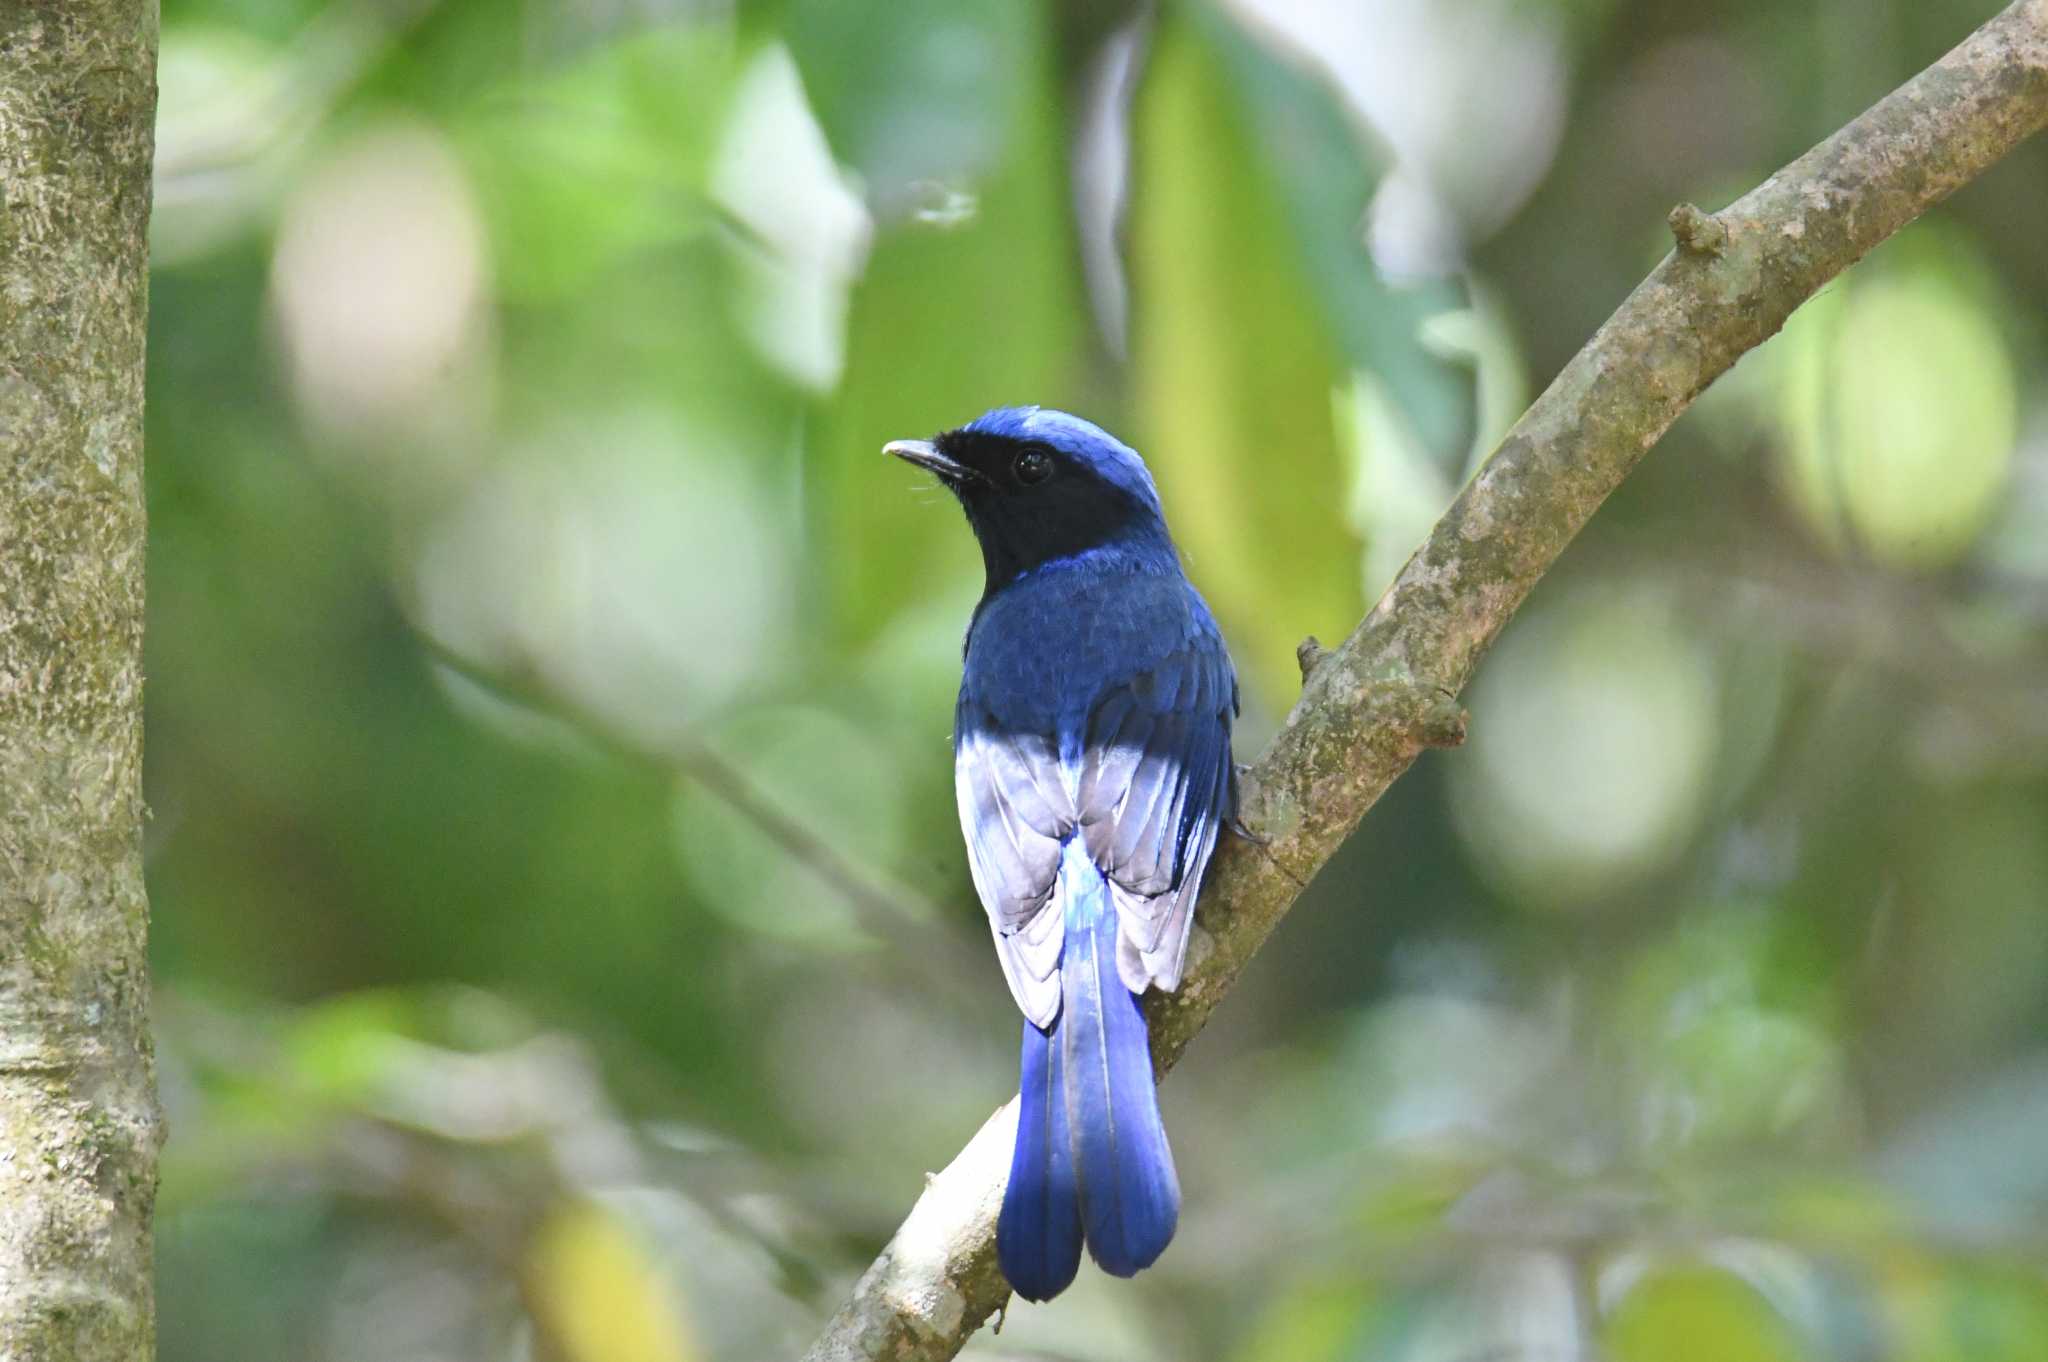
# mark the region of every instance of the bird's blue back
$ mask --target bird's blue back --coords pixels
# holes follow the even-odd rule
[[[1206,606],[1166,547],[1118,548],[1038,569],[982,603],[967,639],[961,694],[977,699],[1015,725],[1079,735],[1091,711],[1107,691],[1157,667],[1176,650],[1194,646],[1212,652],[1228,667],[1218,630]]]

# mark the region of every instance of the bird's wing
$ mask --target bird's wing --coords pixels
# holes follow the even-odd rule
[[[989,711],[963,696],[956,714],[956,795],[974,884],[988,915],[1002,967],[1020,1009],[1036,1026],[1049,1026],[1058,1013],[1060,1000],[1059,960],[1064,932],[1060,907],[1051,900],[1064,840],[1075,825],[1073,802],[1059,766],[1055,740],[1049,736],[1003,731]]]
[[[1169,991],[1178,985],[1199,884],[1222,822],[1231,815],[1232,781],[1230,735],[1236,704],[1236,679],[1219,639],[1199,634],[1155,665],[1106,693],[1089,718],[1077,813],[1086,850],[1109,879],[1122,927],[1117,966],[1126,986],[1139,993],[1150,983]]]

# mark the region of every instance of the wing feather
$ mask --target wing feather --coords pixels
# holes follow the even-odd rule
[[[1109,878],[1121,925],[1118,968],[1127,986],[1140,993],[1149,983],[1172,989],[1178,983],[1200,880],[1214,847],[1218,825],[1230,816],[1230,737],[1236,685],[1219,639],[1202,635],[1106,696],[1090,720],[1077,814],[1088,852]],[[1150,722],[1133,722],[1133,713],[1146,715]]]
[[[1128,989],[1174,988],[1180,980],[1196,895],[1231,800],[1230,735],[1236,708],[1236,683],[1227,654],[1205,608],[1184,581],[1124,582],[1115,609],[1096,608],[1087,652],[1051,664],[1030,631],[1010,628],[970,637],[968,666],[956,715],[956,793],[973,879],[987,914],[1004,974],[1019,1007],[1033,1023],[1048,1027],[1061,1011],[1060,961],[1066,933],[1055,886],[1064,845],[1075,837],[1107,879],[1118,919],[1117,970]],[[1146,645],[1150,661],[1104,685],[1091,705],[1065,709],[1062,676],[1102,675],[1103,658],[1126,656]]]
[[[1059,1011],[1060,987],[1058,971],[1063,935],[1061,912],[1052,899],[1061,846],[1076,822],[1051,739],[1038,735],[1003,732],[988,713],[963,701],[956,712],[956,795],[974,885],[987,913],[1002,969],[1018,1006],[1035,1025],[1048,1026]]]

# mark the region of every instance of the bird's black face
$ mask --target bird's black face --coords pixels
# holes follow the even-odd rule
[[[1064,449],[1055,443],[964,427],[942,434],[932,441],[900,441],[888,445],[886,451],[933,472],[958,498],[983,550],[989,595],[1040,565],[1134,537],[1163,531],[1155,511],[1095,468],[1088,450]]]

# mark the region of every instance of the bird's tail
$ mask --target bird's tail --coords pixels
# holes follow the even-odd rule
[[[1062,1006],[1052,1028],[1044,1032],[1027,1021],[1023,1027],[1019,1128],[998,1229],[999,1261],[1016,1293],[1034,1301],[1048,1299],[1067,1287],[1077,1271],[1082,1241],[1105,1271],[1125,1278],[1154,1263],[1175,1232],[1180,1189],[1158,1107],[1143,1013],[1116,971],[1118,924],[1107,883],[1075,839],[1063,858],[1056,890],[1065,914],[1061,962]]]

